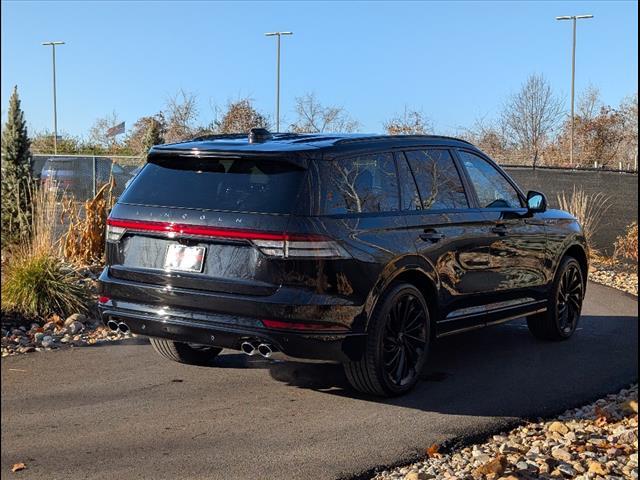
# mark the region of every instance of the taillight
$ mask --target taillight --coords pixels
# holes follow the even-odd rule
[[[285,238],[286,239],[276,241],[270,240],[252,240],[252,242],[264,255],[285,258],[348,258],[351,256],[336,242],[329,239],[319,239],[315,238],[308,240],[301,238],[293,240]]]
[[[106,235],[106,242],[117,242],[121,239],[124,234],[126,230],[124,227],[120,227],[112,225],[107,220]]]
[[[154,222],[108,218],[106,240],[110,242],[118,242],[127,231],[136,231],[162,233],[171,239],[180,236],[187,236],[247,240],[257,247],[264,255],[282,258],[350,258],[348,252],[337,242],[325,236],[316,235],[280,233],[250,230],[222,228],[207,226],[158,222]]]
[[[99,296],[98,301],[101,304],[105,304],[109,302],[111,300],[110,297],[104,296]]]

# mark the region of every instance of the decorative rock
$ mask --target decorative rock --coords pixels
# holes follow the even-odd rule
[[[548,431],[552,432],[556,432],[562,435],[564,435],[568,433],[569,432],[569,428],[563,423],[559,421],[555,421],[548,427]]]
[[[424,472],[410,471],[412,472],[408,472],[404,477],[404,480],[428,480],[429,476],[425,473]]]
[[[71,326],[74,322],[86,323],[87,322],[87,318],[84,314],[75,313],[68,317],[64,322],[64,326],[67,327]]]
[[[565,463],[558,465],[557,470],[559,471],[566,476],[570,477],[574,477],[577,473],[575,469],[570,465]]]
[[[52,321],[50,321],[44,324],[46,325],[43,326],[43,330],[47,332],[49,331],[53,331],[55,329],[56,325],[56,323]]]
[[[71,323],[68,327],[69,333],[74,334],[81,332],[84,328],[84,324],[78,321],[76,321]]]
[[[563,461],[568,461],[572,459],[572,454],[565,449],[561,448],[556,448],[552,450],[551,455],[556,459]]]

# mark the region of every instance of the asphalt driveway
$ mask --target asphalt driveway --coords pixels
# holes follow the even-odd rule
[[[524,418],[550,415],[616,390],[637,380],[638,345],[637,302],[633,297],[591,283],[580,329],[569,342],[547,343],[536,341],[520,321],[444,339],[434,344],[426,377],[410,395],[388,401],[352,394],[338,364],[256,359],[235,352],[221,355],[211,367],[191,367],[168,362],[156,356],[148,343],[138,339],[119,345],[109,344],[2,359],[2,478],[92,479],[149,478],[244,478],[346,478],[374,467],[412,459],[433,443],[491,432]],[[24,462],[29,467],[20,473],[9,473],[10,464]]]

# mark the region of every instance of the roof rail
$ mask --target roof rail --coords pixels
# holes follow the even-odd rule
[[[343,144],[365,142],[380,140],[400,139],[413,140],[411,139],[419,140],[438,139],[453,140],[472,145],[471,142],[455,137],[436,135],[374,135],[370,136],[366,136],[340,139],[334,143],[339,144]]]

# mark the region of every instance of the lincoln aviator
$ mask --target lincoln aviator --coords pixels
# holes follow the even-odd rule
[[[148,336],[159,355],[181,363],[215,365],[213,358],[225,349],[267,357],[278,351],[289,357],[340,361],[353,388],[367,394],[383,396],[400,395],[414,387],[428,359],[430,345],[441,337],[525,317],[531,333],[540,340],[566,341],[576,330],[585,293],[588,268],[585,235],[576,219],[564,211],[549,209],[544,194],[534,191],[525,192],[481,150],[463,140],[439,136],[394,136],[272,133],[256,128],[248,134],[211,136],[152,148],[142,169],[130,183],[110,213],[106,229],[106,266],[100,277],[99,307],[104,323],[112,329]]]

